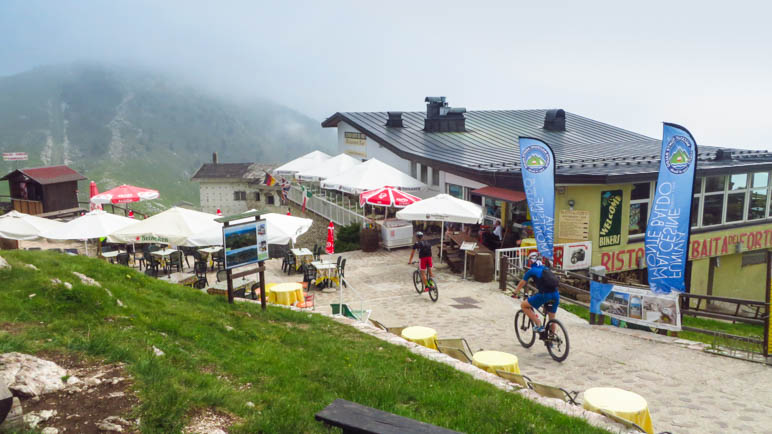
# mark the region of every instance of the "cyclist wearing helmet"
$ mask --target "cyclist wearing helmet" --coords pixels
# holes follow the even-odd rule
[[[433,277],[432,269],[433,265],[432,260],[432,252],[431,245],[427,242],[423,240],[423,233],[419,231],[416,234],[417,241],[413,246],[408,264],[413,264],[413,256],[418,249],[420,265],[420,272],[424,287],[428,287],[427,282],[426,271],[428,268],[429,277]]]
[[[526,300],[521,303],[521,308],[535,325],[534,330],[538,333],[542,333],[544,329],[538,316],[534,310],[551,301],[554,302],[548,313],[550,320],[554,319],[556,314],[560,299],[558,288],[559,282],[557,278],[549,269],[550,264],[547,258],[540,260],[534,255],[529,256],[530,269],[524,274],[523,278],[519,283],[516,290],[516,294],[525,286],[528,280],[533,279],[539,292],[531,296]]]

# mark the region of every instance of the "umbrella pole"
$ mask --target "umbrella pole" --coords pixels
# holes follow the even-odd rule
[[[444,240],[444,220],[442,223],[441,236],[440,255],[440,263],[442,263],[442,256]]]

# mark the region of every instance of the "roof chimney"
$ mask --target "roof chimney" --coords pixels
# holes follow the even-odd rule
[[[402,112],[388,112],[388,118],[386,124],[387,127],[401,128],[403,127]]]
[[[446,97],[426,97],[424,102],[427,102],[427,111],[424,130],[428,132],[465,132],[465,115],[466,109],[460,107],[456,108],[447,106]]]
[[[732,158],[732,151],[729,149],[718,149],[716,152],[714,160],[731,160]]]
[[[213,164],[217,164],[218,162],[218,157],[217,152],[213,152],[212,157],[212,162]]]
[[[543,128],[550,131],[565,131],[565,111],[562,109],[550,109],[552,110],[547,110],[544,121],[544,125]]]

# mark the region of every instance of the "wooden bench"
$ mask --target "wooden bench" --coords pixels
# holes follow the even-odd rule
[[[337,399],[315,415],[315,419],[329,425],[341,428],[344,433],[382,433],[386,434],[421,433],[458,433],[458,432],[372,408],[342,399]]]

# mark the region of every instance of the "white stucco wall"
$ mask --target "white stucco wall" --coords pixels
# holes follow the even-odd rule
[[[241,181],[200,181],[200,200],[202,211],[214,214],[218,207],[224,215],[229,215],[241,213],[247,211],[247,201],[238,201],[234,200],[234,191],[245,191],[249,193],[248,183]]]

